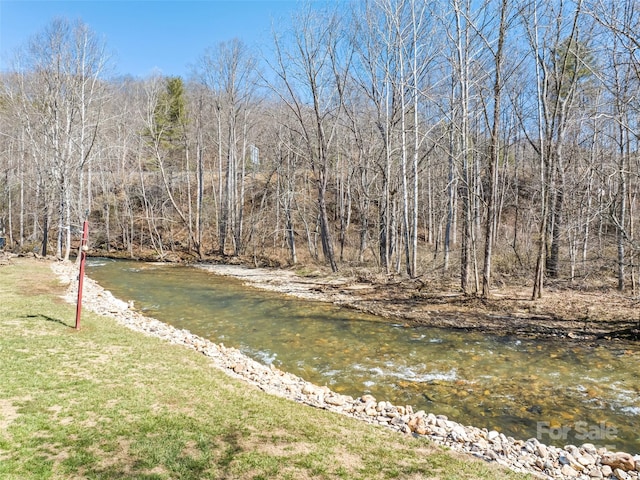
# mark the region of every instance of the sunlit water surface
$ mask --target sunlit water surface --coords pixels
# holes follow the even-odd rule
[[[496,429],[516,438],[536,437],[544,443],[558,445],[590,443],[632,453],[640,453],[640,346],[636,343],[596,346],[564,341],[545,341],[427,328],[407,328],[377,317],[323,303],[300,300],[243,286],[240,281],[191,267],[98,259],[89,259],[87,274],[122,300],[132,300],[143,313],[216,342],[235,347],[254,359],[292,373],[316,384],[329,386],[332,390],[357,397],[367,392],[379,399],[444,415],[463,424]]]

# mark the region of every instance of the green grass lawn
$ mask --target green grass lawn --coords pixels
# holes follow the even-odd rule
[[[314,409],[266,394],[253,387],[229,377],[212,366],[204,355],[129,331],[111,319],[84,311],[81,331],[73,330],[75,308],[58,299],[63,290],[46,262],[21,259],[0,268],[0,479],[90,478],[95,479],[385,479],[389,478],[486,479],[523,478],[493,465],[437,448],[427,441],[406,436],[325,411]]]

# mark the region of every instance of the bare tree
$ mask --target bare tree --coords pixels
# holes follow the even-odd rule
[[[475,238],[473,198],[476,187],[476,178],[473,171],[474,154],[471,136],[473,80],[471,73],[476,54],[476,32],[480,28],[476,25],[472,3],[468,0],[451,0],[450,6],[452,19],[450,27],[448,17],[444,17],[451,49],[450,60],[452,75],[452,94],[450,120],[455,130],[451,131],[450,158],[459,158],[459,190],[462,217],[460,255],[460,286],[464,294],[471,293],[471,280],[472,266],[477,271],[474,260],[475,256]],[[478,292],[477,280],[473,291]]]
[[[91,159],[100,125],[104,86],[101,76],[104,72],[107,60],[104,46],[87,26],[80,22],[72,24],[62,19],[56,19],[30,40],[29,44],[17,55],[20,62],[16,67],[21,76],[19,98],[21,110],[21,117],[28,137],[33,146],[34,158],[39,164],[43,182],[48,183],[45,178],[49,176],[56,187],[55,194],[58,206],[57,256],[62,257],[62,248],[65,247],[64,258],[68,260],[71,246],[71,230],[73,223],[78,224],[87,206],[85,198],[79,196],[79,202],[86,203],[72,210],[72,191],[79,188],[80,174]],[[48,206],[50,199],[45,197],[45,224],[48,223]],[[46,253],[46,241],[43,241],[43,253]]]
[[[626,286],[627,247],[637,254],[638,247],[633,234],[633,219],[630,211],[632,204],[631,200],[632,152],[636,151],[639,139],[636,120],[640,107],[635,93],[640,86],[640,19],[638,15],[639,6],[637,0],[626,0],[619,2],[604,0],[595,0],[587,3],[587,11],[605,30],[607,40],[606,47],[609,52],[606,73],[602,75],[603,83],[611,95],[612,108],[606,114],[614,123],[616,151],[614,155],[616,159],[617,192],[612,200],[612,210],[610,215],[616,227],[616,238],[618,290],[623,291]],[[632,270],[631,280],[635,291],[635,281]]]
[[[277,63],[271,66],[278,81],[270,86],[278,97],[291,111],[297,123],[289,127],[298,132],[305,142],[306,156],[315,179],[321,243],[325,259],[333,271],[338,271],[334,250],[332,229],[327,210],[327,190],[331,168],[331,157],[330,150],[334,145],[339,125],[339,119],[343,110],[343,95],[351,58],[347,45],[341,41],[341,31],[338,12],[329,12],[322,16],[307,9],[295,20],[299,29],[291,33],[291,42],[286,44],[279,37],[274,38]]]
[[[239,255],[243,250],[246,165],[249,154],[249,145],[253,145],[250,135],[252,110],[257,100],[256,93],[257,66],[255,57],[251,53],[246,45],[237,38],[228,42],[220,43],[216,49],[208,49],[200,60],[196,73],[199,82],[208,89],[209,99],[213,102],[216,119],[218,163],[219,251],[224,254],[227,241],[227,234],[231,232],[234,245],[234,254]]]
[[[540,158],[541,219],[540,224],[538,250],[534,280],[533,298],[541,298],[545,271],[552,277],[558,276],[560,234],[565,190],[565,162],[564,149],[572,111],[580,83],[589,69],[586,53],[580,34],[581,30],[582,2],[578,1],[567,15],[565,2],[554,2],[546,4],[542,13],[538,8],[538,2],[533,2],[525,14],[527,18],[525,25],[531,47],[536,70],[538,107],[538,136],[530,142]]]
[[[500,154],[500,136],[501,130],[500,121],[502,113],[501,108],[503,84],[503,71],[504,53],[508,24],[508,0],[501,0],[499,8],[499,22],[497,26],[497,39],[494,47],[489,40],[487,47],[491,50],[494,63],[493,99],[491,128],[490,149],[488,164],[488,180],[487,211],[485,233],[485,239],[484,262],[482,278],[482,297],[487,299],[490,295],[493,247],[498,215],[498,173]]]

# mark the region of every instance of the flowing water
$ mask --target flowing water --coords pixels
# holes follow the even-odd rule
[[[292,373],[316,384],[329,386],[332,390],[357,397],[367,392],[380,399],[444,415],[460,423],[498,430],[517,439],[536,437],[543,443],[558,445],[590,443],[635,454],[640,452],[640,344],[583,345],[578,342],[538,340],[471,333],[424,327],[407,328],[373,316],[319,302],[304,301],[244,286],[239,281],[191,267],[98,259],[90,259],[87,273],[122,300],[134,300],[136,307],[148,315],[216,342],[235,347],[254,359]]]

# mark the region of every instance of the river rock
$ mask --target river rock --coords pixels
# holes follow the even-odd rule
[[[584,466],[588,466],[593,465],[596,463],[596,459],[591,455],[587,453],[586,453],[582,455],[578,455],[575,460],[580,464]]]
[[[568,459],[570,463],[569,464],[576,470],[580,472],[582,472],[585,468],[585,466],[581,463],[571,454],[567,454],[567,459]]]
[[[597,466],[592,466],[589,471],[588,474],[590,478],[595,479],[600,479],[604,478],[604,476],[601,471]]]
[[[304,385],[302,389],[302,393],[306,395],[312,395],[315,393],[316,389],[316,387],[311,384],[308,384],[308,383]]]
[[[564,448],[564,450],[568,452],[572,457],[576,457],[580,454],[580,450],[574,445],[566,445]]]
[[[620,480],[627,480],[629,479],[629,475],[626,472],[619,468],[615,468],[613,472],[616,477]]]
[[[398,416],[393,418],[390,421],[391,424],[395,426],[402,427],[406,425],[406,423],[403,419],[402,417]]]
[[[618,469],[625,471],[631,471],[636,470],[635,460],[630,454],[622,452],[608,452],[603,455],[601,459],[601,464],[610,466],[613,470]]]
[[[578,476],[578,472],[572,467],[568,464],[565,464],[561,469],[561,474],[565,476],[566,477],[576,477]]]
[[[532,442],[528,441],[523,445],[522,449],[526,451],[528,453],[532,454],[536,452],[536,445]]]
[[[329,396],[329,397],[325,399],[325,402],[330,405],[337,406],[341,406],[345,405],[346,401],[347,400],[343,397],[333,396]]]
[[[427,426],[425,421],[423,417],[413,416],[408,423],[409,429],[413,432],[420,435],[426,435],[427,431]]]
[[[483,452],[487,450],[488,448],[488,444],[486,440],[482,438],[478,438],[472,445],[472,451],[479,452]]]
[[[232,369],[234,372],[240,374],[244,372],[246,368],[246,365],[240,363],[233,366]]]
[[[498,459],[498,455],[492,450],[487,450],[485,453],[485,457],[490,460],[492,460],[494,461]]]
[[[543,444],[539,443],[537,444],[536,445],[536,452],[539,457],[543,459],[544,459],[548,458],[549,454],[549,452],[547,446]]]
[[[378,413],[376,409],[373,407],[369,407],[364,409],[364,411],[366,415],[372,417],[376,417]]]

